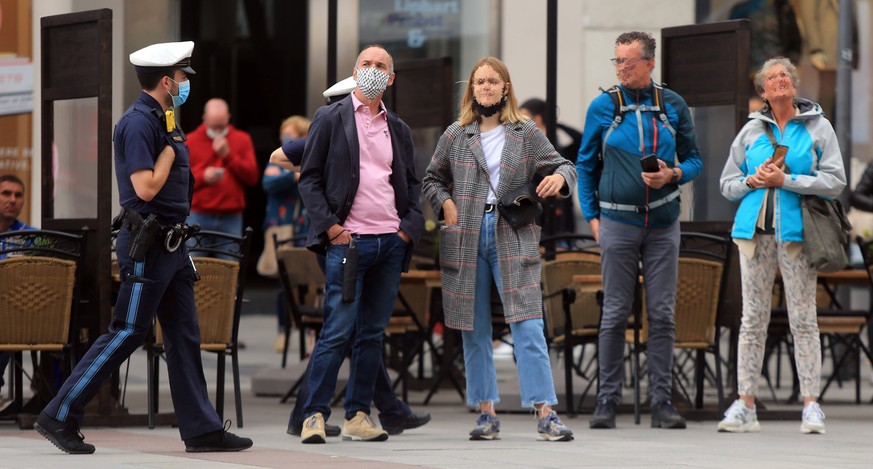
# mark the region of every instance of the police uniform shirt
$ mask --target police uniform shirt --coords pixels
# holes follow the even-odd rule
[[[114,137],[116,173],[118,185],[120,204],[137,211],[144,217],[153,213],[160,219],[168,223],[179,223],[184,221],[189,211],[193,184],[185,138],[177,127],[171,132],[167,132],[164,114],[158,102],[147,93],[141,92],[137,100],[125,113],[117,124]],[[154,169],[156,159],[168,144],[175,149],[175,159],[165,184],[150,202],[145,202],[136,195],[130,176],[134,172],[143,169]]]

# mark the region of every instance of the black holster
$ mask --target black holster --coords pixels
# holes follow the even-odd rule
[[[135,216],[140,218],[141,222],[138,227],[132,222],[130,226],[131,236],[131,240],[128,253],[131,259],[137,262],[143,261],[148,251],[157,239],[159,231],[161,227],[154,214],[149,214],[144,221],[137,213]],[[128,218],[133,218],[130,214],[136,212],[128,210]]]

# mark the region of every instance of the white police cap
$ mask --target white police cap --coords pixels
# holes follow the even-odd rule
[[[353,91],[356,87],[356,82],[352,75],[347,78],[338,82],[323,92],[323,96],[328,99],[338,96],[343,96],[347,95]]]
[[[182,42],[173,42],[153,44],[136,51],[129,55],[129,60],[135,67],[136,73],[151,73],[179,69],[188,74],[193,74],[197,73],[190,67],[190,58],[192,54],[195,42],[189,41]]]

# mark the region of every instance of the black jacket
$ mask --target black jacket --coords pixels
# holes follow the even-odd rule
[[[307,136],[298,188],[310,219],[307,247],[318,253],[325,253],[328,243],[326,231],[335,224],[343,224],[351,209],[360,181],[359,147],[352,99],[350,95],[337,103],[317,109]],[[394,189],[396,207],[400,221],[400,228],[413,240],[408,249],[406,268],[414,245],[423,230],[423,218],[419,204],[420,192],[420,182],[415,173],[413,142],[410,129],[395,113],[388,111],[387,116],[393,154],[391,183]]]
[[[864,211],[873,212],[873,163],[869,163],[865,171],[850,197],[850,205],[853,207]]]

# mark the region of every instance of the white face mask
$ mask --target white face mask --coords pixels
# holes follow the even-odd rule
[[[228,133],[228,129],[226,126],[221,132],[217,132],[212,128],[207,126],[206,130],[207,136],[211,139],[215,140],[214,139],[220,135],[220,136],[225,137]]]
[[[373,99],[383,93],[387,88],[389,78],[388,74],[378,69],[370,67],[371,68],[361,68],[357,69],[356,83],[363,95],[369,99]]]

